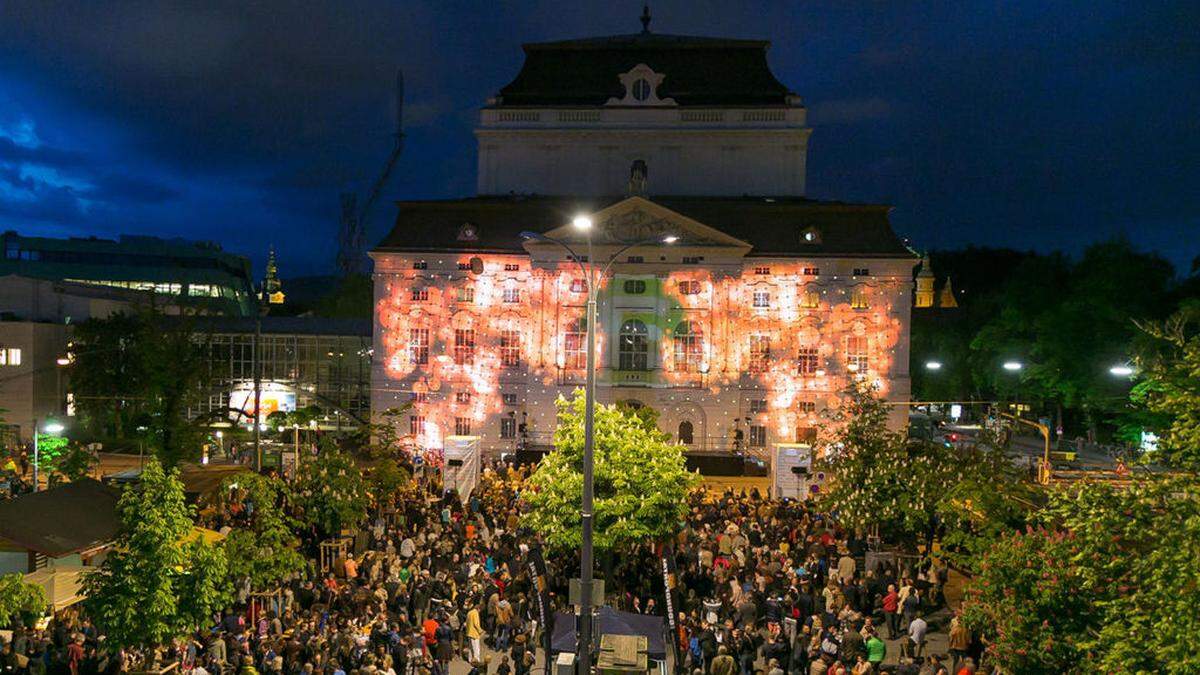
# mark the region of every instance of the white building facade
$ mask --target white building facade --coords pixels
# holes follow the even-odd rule
[[[589,256],[586,235],[569,225],[576,215],[588,215],[594,223],[589,262],[607,263],[626,243],[652,241],[620,253],[603,283],[598,309],[599,399],[653,406],[662,429],[697,452],[769,453],[780,444],[810,444],[829,423],[849,381],[867,377],[890,401],[908,400],[908,342],[914,256],[891,230],[887,207],[812,201],[804,197],[808,130],[801,101],[769,72],[765,42],[643,34],[527,45],[524,69],[483,110],[479,127],[478,195],[461,199],[401,202],[393,232],[371,253],[375,261],[375,312],[372,408],[375,413],[412,401],[409,431],[433,448],[449,435],[478,436],[486,452],[552,444],[557,396],[569,395],[583,383],[586,287],[579,263],[559,246],[520,236],[526,230],[561,240],[582,257]],[[896,425],[907,416],[898,405]]]

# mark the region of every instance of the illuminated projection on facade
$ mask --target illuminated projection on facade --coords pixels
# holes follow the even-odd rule
[[[599,400],[631,401],[656,408],[661,429],[697,451],[771,451],[782,444],[807,443],[828,423],[849,380],[865,377],[892,401],[908,400],[908,335],[914,255],[889,227],[888,207],[814,201],[805,196],[809,128],[801,99],[774,76],[767,63],[768,42],[657,34],[645,29],[640,33],[524,45],[525,65],[482,109],[478,125],[477,197],[400,202],[393,230],[375,249],[375,312],[372,407],[375,413],[412,401],[408,430],[432,448],[448,435],[479,436],[484,450],[513,450],[522,444],[549,447],[555,424],[554,400],[584,382],[587,285],[575,261],[554,244],[520,238],[526,230],[567,242],[578,254],[604,264],[626,243],[674,235],[675,244],[648,244],[623,252],[604,282],[598,305]],[[580,213],[592,218],[593,250],[570,222]],[[893,421],[899,426],[906,414],[898,405]]]

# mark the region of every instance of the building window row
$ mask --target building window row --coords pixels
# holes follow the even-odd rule
[[[4,348],[0,347],[0,366],[19,366],[22,362],[22,350],[19,348]]]

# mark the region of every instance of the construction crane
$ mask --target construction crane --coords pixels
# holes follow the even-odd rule
[[[404,80],[402,71],[397,71],[395,87],[395,112],[396,124],[393,147],[381,173],[372,185],[361,208],[357,208],[357,196],[353,193],[342,193],[341,198],[341,225],[336,263],[340,274],[345,277],[361,273],[365,257],[364,250],[365,229],[370,212],[386,184],[402,152],[404,139],[403,124]]]

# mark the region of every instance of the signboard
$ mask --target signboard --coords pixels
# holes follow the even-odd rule
[[[776,444],[773,465],[774,481],[773,479],[774,497],[779,498],[804,499],[809,495],[812,461],[812,450],[809,445],[795,444]]]
[[[296,409],[296,394],[294,389],[287,385],[272,381],[263,381],[260,386],[260,393],[259,397],[261,414],[257,421],[261,423],[266,421],[270,414],[277,411],[292,412]],[[236,384],[230,394],[229,403],[230,408],[242,411],[246,417],[242,417],[238,420],[244,423],[254,418],[254,387],[253,382],[241,382]]]

